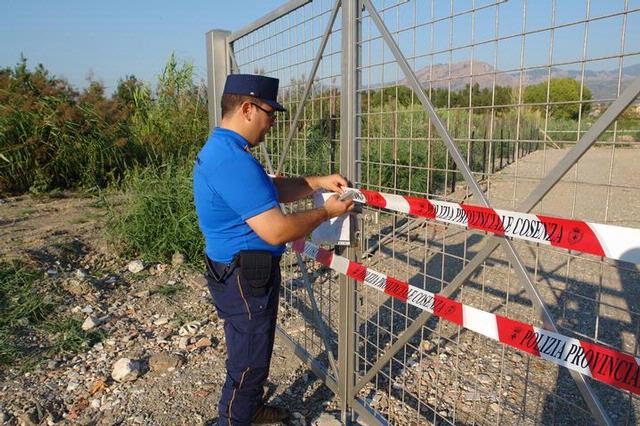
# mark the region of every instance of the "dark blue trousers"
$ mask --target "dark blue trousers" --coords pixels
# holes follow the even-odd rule
[[[226,369],[227,373],[218,408],[220,426],[240,425],[250,425],[255,411],[262,403],[263,387],[268,376],[274,341],[281,275],[278,262],[274,262],[274,267],[271,274],[269,289],[264,296],[253,296],[247,284],[243,282],[238,268],[220,284],[207,275],[208,287],[220,318],[224,319],[224,327],[227,351]],[[220,265],[214,262],[217,271]]]

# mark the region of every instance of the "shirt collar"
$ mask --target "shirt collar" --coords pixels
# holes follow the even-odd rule
[[[214,132],[215,133],[225,136],[239,146],[243,150],[247,151],[251,148],[250,145],[246,139],[235,131],[228,129],[219,127],[215,127]]]

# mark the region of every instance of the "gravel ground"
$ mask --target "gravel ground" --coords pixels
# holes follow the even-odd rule
[[[358,395],[393,424],[592,424],[594,420],[567,370],[445,322],[431,319],[422,330]],[[561,333],[607,345],[616,349],[636,353],[639,316],[637,284],[640,280],[638,268],[634,265],[522,242],[513,243],[532,277],[536,289],[552,314]],[[640,228],[640,176],[636,173],[640,150],[597,148],[590,151],[532,212]],[[375,255],[363,261],[368,267],[437,293],[461,270],[464,260],[472,257],[482,248],[487,237],[482,233],[430,223],[408,233],[395,231],[404,222],[402,216],[380,211],[377,223],[367,222],[364,227],[365,250],[391,231],[394,236]],[[455,296],[456,300],[489,312],[540,325],[530,300],[502,249],[498,249]],[[365,373],[384,351],[421,312],[374,290],[358,285],[357,350],[360,372]],[[488,195],[494,207],[514,209],[568,150],[562,149],[535,152],[495,174],[488,182]],[[595,393],[614,424],[635,424],[640,415],[640,401],[627,393],[589,379]],[[323,307],[323,318],[333,332],[331,338],[335,350],[339,294],[335,274],[314,269],[316,298]],[[288,271],[292,311],[310,312],[310,305],[295,267]],[[302,326],[298,342],[326,362],[326,356],[315,332]],[[478,204],[472,197],[468,197],[463,186],[447,200]],[[312,270],[319,266],[307,263]]]
[[[131,259],[118,259],[102,238],[103,211],[93,198],[70,197],[63,199],[13,198],[0,205],[0,257],[28,259],[70,294],[68,312],[81,319],[98,318],[97,328],[107,332],[105,341],[76,356],[56,355],[28,373],[8,368],[0,372],[0,421],[10,425],[53,424],[213,424],[222,379],[225,348],[221,322],[217,319],[199,273],[179,263],[168,265],[143,265],[142,272],[130,272]],[[447,323],[432,319],[358,395],[391,424],[593,424],[593,419],[566,370]],[[515,246],[534,279],[536,288],[556,319],[561,332],[635,353],[639,323],[636,289],[640,274],[635,266],[516,241]],[[534,212],[640,228],[640,176],[636,172],[640,149],[592,149]],[[484,244],[485,234],[430,223],[407,233],[399,232],[375,254],[362,262],[372,268],[437,293]],[[334,424],[338,416],[336,399],[297,358],[282,339],[277,339],[270,379],[271,400],[298,413],[292,424]],[[420,312],[377,291],[357,286],[357,378],[363,374]],[[530,300],[500,247],[456,295],[454,299],[481,309],[538,324]],[[286,256],[279,322],[289,335],[330,371],[329,360],[320,334],[314,326],[310,300],[293,256]],[[538,151],[498,172],[488,182],[488,195],[494,206],[513,209],[567,150]],[[334,357],[337,353],[339,321],[339,280],[336,274],[307,261],[316,298]],[[621,391],[590,380],[595,392],[615,424],[635,424],[640,416],[640,402]],[[364,240],[371,244],[403,222],[401,217],[381,212],[377,223],[366,222]],[[124,357],[135,362],[131,381],[118,382],[112,378],[113,366]],[[171,296],[164,295],[160,289],[169,285],[180,289]],[[462,185],[450,199],[461,200],[466,194]]]
[[[114,256],[102,233],[104,212],[95,199],[71,196],[61,199],[22,197],[4,200],[0,206],[0,256],[4,259],[23,259],[49,277],[48,282],[63,288],[68,296],[65,312],[81,320],[94,317],[96,323],[93,329],[105,331],[107,338],[84,352],[69,356],[59,354],[42,360],[38,366],[26,372],[16,368],[3,368],[0,372],[0,424],[15,425],[60,424],[111,425],[202,425],[215,423],[219,394],[224,375],[225,344],[222,323],[217,317],[200,273],[185,266],[177,255],[175,264],[142,264],[143,270],[134,273],[139,262]],[[272,403],[290,408],[296,415],[291,425],[319,424],[334,425],[339,415],[333,395],[299,360],[282,339],[277,338],[269,383],[269,398]],[[135,373],[128,374],[123,382],[115,381],[112,375],[115,364],[123,358],[133,360]],[[166,288],[176,289],[167,295]]]

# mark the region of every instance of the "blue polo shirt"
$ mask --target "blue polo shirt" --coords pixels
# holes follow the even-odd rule
[[[275,255],[281,255],[285,249],[285,245],[271,245],[264,241],[248,226],[245,220],[278,206],[277,191],[271,179],[265,172],[262,166],[248,151],[249,143],[235,131],[216,127],[197,157],[194,168],[193,182],[195,205],[200,227],[206,241],[206,254],[214,261],[228,263],[238,251],[250,249],[271,251]]]

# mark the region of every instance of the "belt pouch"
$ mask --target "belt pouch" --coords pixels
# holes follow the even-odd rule
[[[266,295],[269,289],[271,283],[272,261],[272,256],[271,252],[263,250],[243,250],[238,253],[240,268],[240,274],[243,281],[248,285],[250,294],[253,296],[258,297]]]

